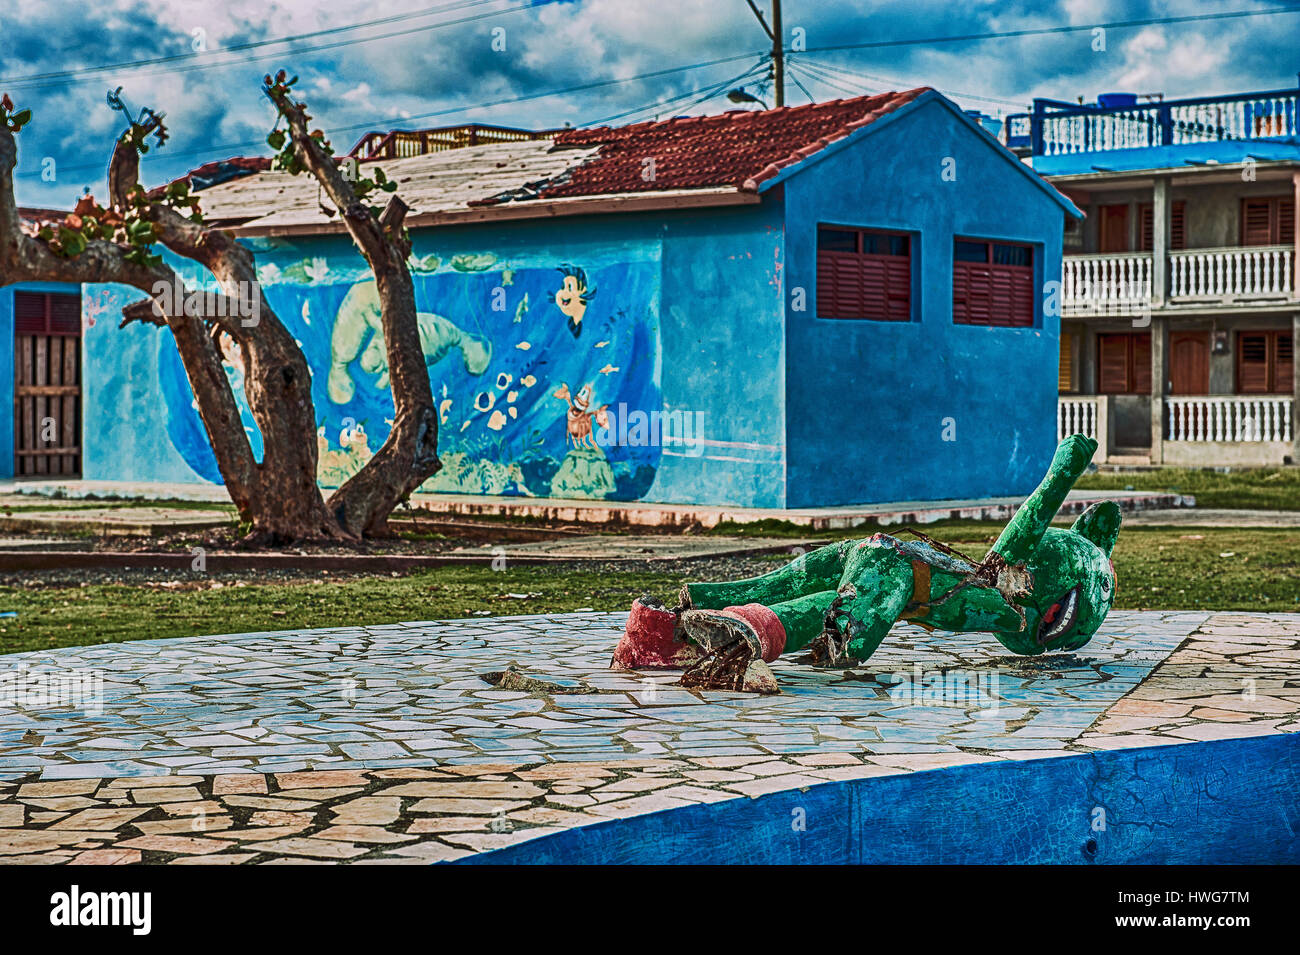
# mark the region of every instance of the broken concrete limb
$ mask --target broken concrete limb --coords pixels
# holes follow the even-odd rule
[[[696,648],[686,641],[679,625],[679,613],[666,608],[651,595],[645,595],[634,602],[626,624],[624,634],[616,648],[610,665],[611,669],[661,668],[670,669],[690,666],[700,657]]]

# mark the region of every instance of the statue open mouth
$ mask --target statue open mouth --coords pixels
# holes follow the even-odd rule
[[[1037,641],[1040,646],[1045,646],[1067,631],[1075,621],[1079,606],[1079,587],[1070,590],[1062,600],[1053,604],[1041,618],[1038,630]]]

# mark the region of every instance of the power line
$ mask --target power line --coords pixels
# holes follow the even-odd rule
[[[216,50],[178,54],[93,67],[7,77],[0,77],[0,84],[35,81],[127,69],[197,58],[207,55],[219,55],[305,39],[327,34],[346,32],[373,26],[419,18],[441,12],[453,11],[500,0],[458,0],[458,2],[404,14],[397,15],[306,33],[224,46]]]
[[[561,0],[520,0],[518,5],[459,18],[371,36],[351,38],[315,45],[213,62],[203,62],[155,70],[131,70],[138,77],[187,73],[238,65],[279,57],[295,56],[306,53],[323,51],[416,34],[532,9],[538,6],[561,2]],[[8,91],[54,87],[68,85],[95,73],[111,71],[113,67],[96,67],[83,70],[64,71],[63,77],[52,81],[24,82],[17,80],[5,83]],[[467,0],[467,7],[500,0]],[[338,31],[319,31],[306,37]],[[283,38],[274,42],[286,42],[295,38]],[[183,54],[186,58],[206,54]],[[213,56],[228,51],[213,51]]]
[[[583,126],[588,127],[602,126],[616,120],[642,113],[658,111],[695,96],[700,93],[698,88],[667,99],[661,100],[597,119],[583,122]],[[740,73],[708,88],[704,96],[695,102],[687,105],[686,109],[712,98],[728,88],[733,87],[765,67],[767,61],[764,56],[759,62]]]
[[[810,103],[815,103],[816,99],[809,91],[791,69],[790,73],[790,77],[796,85],[805,95],[808,99]],[[793,63],[788,60],[786,66],[792,67]]]
[[[1300,13],[1300,7],[1259,10],[1233,11],[1207,14],[1161,17],[1109,22],[1007,31],[877,41],[810,47],[801,52],[827,52],[831,51],[979,41],[983,40],[1072,33],[1103,29],[1124,29],[1145,26],[1174,24]]]
[[[820,53],[838,50],[970,41],[987,39],[1080,32],[1100,28],[1120,29],[1142,26],[1240,18],[1300,12],[1300,8],[1292,9],[1283,8],[1257,11],[1241,11],[1173,17],[1163,17],[1095,24],[950,36],[879,41],[808,48],[802,53]],[[368,121],[334,129],[334,133],[350,132],[386,123],[428,119],[465,111],[571,94],[707,67],[759,55],[753,51],[689,65],[653,71],[630,77],[600,81],[557,89],[503,98],[483,103],[452,107],[420,114]],[[263,146],[261,140],[167,154],[168,159]],[[372,37],[286,52],[294,54],[337,47],[350,42],[365,42],[403,33]],[[96,163],[64,168],[76,171],[102,168],[102,164]],[[40,174],[40,172],[15,173],[19,179]],[[432,29],[453,24],[445,22],[418,29]],[[514,11],[504,10],[486,14],[480,14],[478,18]],[[977,97],[973,94],[954,93],[953,95]],[[210,65],[233,65],[236,61]],[[558,0],[538,0],[543,4]],[[812,64],[803,63],[805,71]]]
[[[792,59],[789,63],[792,73],[799,72],[813,81],[842,94],[846,94],[857,97],[871,91],[862,89],[861,87],[855,88],[845,85],[841,85],[841,81],[835,81],[822,74],[811,69],[809,64]]]
[[[503,98],[476,104],[459,105],[421,114],[374,119],[330,130],[331,135],[370,129],[391,123],[401,123],[434,118],[465,111],[483,109],[536,99],[542,99],[664,76],[765,55],[756,51],[744,53],[686,65],[658,70],[627,77],[599,81],[563,88]],[[142,164],[160,159],[178,158],[259,147],[265,149],[265,139],[239,143],[211,146],[178,152],[170,152],[165,157],[155,151],[142,159]],[[105,168],[106,162],[64,167],[64,171],[82,171]],[[39,171],[15,173],[16,179],[42,175]]]
[[[884,84],[888,86],[912,88],[922,84],[854,71],[846,68],[830,64],[799,61],[806,71],[810,67],[847,77],[840,82],[850,82],[850,78],[859,82],[863,80],[873,81],[869,85],[870,91],[875,91],[875,84]],[[1019,108],[1024,108],[1024,102],[954,90],[934,87],[947,95],[984,101]]]

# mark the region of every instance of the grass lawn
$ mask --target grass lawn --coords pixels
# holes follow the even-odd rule
[[[0,617],[0,653],[141,639],[494,615],[572,611],[582,608],[623,611],[643,591],[670,600],[691,571],[617,572],[515,567],[500,573],[485,567],[458,567],[394,577],[328,577],[281,582],[157,574],[147,583],[94,583],[0,588],[0,612],[17,612],[17,617]],[[1300,536],[1292,529],[1241,529],[1133,528],[1122,532],[1114,557],[1119,577],[1117,608],[1300,611]],[[925,532],[974,556],[982,555],[1002,527],[995,523],[951,522],[926,527]],[[783,554],[748,562],[751,568],[789,559]]]
[[[1083,475],[1074,486],[1080,490],[1109,490],[1165,491],[1194,495],[1199,507],[1210,508],[1278,510],[1300,510],[1300,468],[1279,468],[1235,470],[1229,473],[1206,469],[1163,468],[1149,471],[1118,472],[1098,472]]]

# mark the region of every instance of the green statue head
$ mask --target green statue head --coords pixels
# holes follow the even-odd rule
[[[1015,653],[1033,655],[1052,650],[1076,650],[1088,642],[1104,621],[1113,603],[1116,587],[1116,575],[1110,557],[1118,536],[1121,520],[1120,508],[1112,501],[1091,505],[1068,530],[1049,527],[1026,565],[1034,581],[1032,592],[1017,602],[1024,609],[1026,625],[1020,632],[997,632],[998,641]]]

